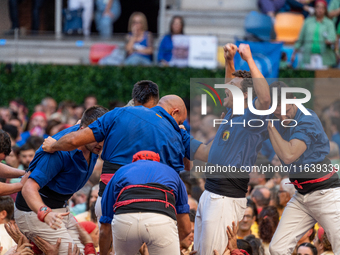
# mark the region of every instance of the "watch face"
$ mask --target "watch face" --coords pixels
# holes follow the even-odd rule
[[[40,211],[47,211],[47,207],[43,207],[43,209],[42,207]]]

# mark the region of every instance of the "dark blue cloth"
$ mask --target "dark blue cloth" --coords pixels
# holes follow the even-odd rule
[[[160,62],[163,60],[170,62],[170,61],[172,57],[173,42],[172,41],[171,34],[169,34],[164,36],[160,44],[158,54],[158,62]]]
[[[298,123],[296,127],[292,127],[286,128],[282,126],[279,121],[275,121],[275,126],[278,131],[281,135],[284,140],[289,141],[293,139],[297,139],[302,141],[306,144],[307,148],[305,152],[292,164],[296,165],[311,164],[322,162],[329,153],[330,149],[329,140],[326,134],[323,129],[321,122],[315,112],[309,109],[306,109],[313,115],[304,115],[298,108],[296,114],[294,118]],[[289,126],[295,125],[295,122],[291,122]],[[285,165],[283,161],[280,162]]]
[[[190,135],[184,130],[180,129],[174,118],[167,113],[160,105],[150,109],[141,106],[131,107],[117,108],[107,113],[89,126],[98,142],[105,140],[101,157],[104,160],[115,164],[124,165],[131,163],[134,154],[142,150],[150,150],[159,153],[161,162],[170,166],[178,172],[184,169],[183,158],[185,157],[190,158]],[[198,142],[196,150],[200,144]],[[195,152],[191,147],[191,152]]]
[[[248,166],[250,167],[254,165],[257,158],[257,155],[261,148],[263,141],[267,139],[267,123],[268,115],[260,116],[250,112],[249,108],[245,108],[244,115],[236,115],[232,116],[232,109],[228,109],[225,119],[229,122],[226,124],[220,125],[210,150],[208,160],[209,163],[216,164],[223,166],[234,166],[237,168]],[[248,126],[248,121],[253,119],[259,119],[263,121],[263,127],[252,127]],[[252,121],[251,125],[261,126],[260,121]],[[234,124],[237,123],[243,123],[245,120],[245,127],[241,124]],[[255,104],[255,98],[252,103]],[[231,127],[231,120],[233,124]]]
[[[273,159],[275,155],[276,154],[272,145],[270,139],[267,139],[267,140],[263,142],[261,152],[262,156],[263,155],[271,162]]]
[[[100,223],[111,223],[114,214],[113,207],[117,199],[119,193],[121,189],[129,185],[133,185],[151,183],[156,183],[164,185],[172,189],[175,196],[176,202],[175,209],[176,207],[177,214],[189,213],[188,198],[185,185],[184,184],[177,173],[168,166],[159,162],[144,160],[139,160],[139,161],[129,164],[119,169],[115,174],[108,184],[102,197],[102,215],[100,219]]]
[[[72,151],[59,151],[51,154],[43,151],[41,146],[37,151],[34,158],[29,166],[29,170],[32,172],[29,177],[35,180],[41,188],[45,186],[49,187],[51,190],[64,195],[75,193],[85,185],[92,173],[98,157],[98,155],[91,153],[90,165],[88,165],[87,161],[84,157],[82,151],[76,149]],[[79,124],[64,130],[53,136],[54,139],[58,140],[63,136],[79,129]]]

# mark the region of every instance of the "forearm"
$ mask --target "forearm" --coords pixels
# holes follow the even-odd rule
[[[133,52],[133,48],[135,41],[134,37],[133,36],[133,35],[129,37],[129,40],[125,47],[126,51],[130,54]]]
[[[225,62],[225,83],[229,82],[230,80],[231,79],[235,77],[233,74],[235,72],[235,68],[233,59],[231,60],[226,59]]]
[[[12,183],[14,184],[2,183],[0,181],[0,196],[4,196],[16,193],[22,190],[22,184],[20,183]]]
[[[336,9],[332,11],[331,10],[328,14],[329,18],[331,18],[331,19],[335,17],[340,15],[340,8],[339,8],[337,9]]]
[[[105,12],[109,12],[111,10],[114,0],[108,0],[108,2],[105,8]]]
[[[202,143],[199,147],[196,152],[194,156],[194,160],[195,159],[205,162],[208,162],[208,158],[211,146],[212,146],[213,140],[207,145],[203,144]]]
[[[146,47],[148,48],[137,50],[136,52],[147,55],[149,55],[153,54],[153,48],[151,47]]]
[[[251,59],[247,61],[253,80],[254,88],[258,99],[260,104],[259,110],[266,110],[269,108],[270,100],[271,102],[269,86],[266,80],[260,71],[257,67],[254,60],[251,57]]]
[[[22,176],[26,173],[25,172],[24,170],[20,170],[16,168],[11,167],[2,163],[0,163],[0,174],[1,178],[17,178]]]
[[[179,239],[181,241],[187,237],[191,232],[191,225],[190,221],[189,214],[177,214],[177,223]]]
[[[111,247],[112,234],[111,228],[111,224],[107,223],[103,223],[101,224],[100,233],[99,243],[100,251],[100,255],[107,255]]]
[[[39,193],[39,190],[35,184],[35,186],[31,185],[34,180],[30,179],[29,179],[24,186],[22,190],[22,194],[26,202],[30,209],[36,213],[38,213],[39,210],[44,204],[41,197]]]
[[[290,143],[282,138],[278,131],[277,131],[275,127],[273,127],[268,130],[270,139],[275,152],[279,158],[285,162],[286,164],[293,160],[291,159],[297,157],[295,156]],[[271,123],[267,124],[270,125],[271,125]]]

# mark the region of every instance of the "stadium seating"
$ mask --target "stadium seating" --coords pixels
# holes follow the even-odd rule
[[[281,41],[287,43],[294,43],[298,38],[300,32],[302,28],[304,21],[304,17],[302,14],[290,13],[279,13],[276,15],[274,27],[276,34],[276,39],[277,41]]]

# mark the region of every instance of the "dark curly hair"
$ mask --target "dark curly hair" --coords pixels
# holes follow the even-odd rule
[[[10,154],[11,150],[11,141],[9,135],[4,131],[0,129],[0,153],[4,153],[7,157]]]
[[[263,208],[263,209],[259,215],[259,237],[266,243],[270,243],[271,240],[274,234],[279,222],[279,214],[275,206],[268,206]]]
[[[299,251],[297,250],[301,247],[306,247],[310,248],[311,252],[312,250],[313,255],[318,255],[318,252],[316,247],[310,243],[301,243],[303,244],[299,245],[296,251]]]
[[[243,78],[243,81],[241,83],[242,89],[241,89],[243,93],[247,92],[248,87],[254,88],[253,83],[253,82],[251,73],[248,71],[237,70],[239,71],[235,71],[232,75],[236,77]],[[257,97],[256,96],[256,93],[254,89],[253,91],[253,98]]]
[[[152,99],[157,103],[159,99],[159,92],[158,85],[155,83],[149,80],[143,80],[138,82],[134,85],[134,87],[132,93],[132,98],[142,105],[146,103],[150,100]]]

